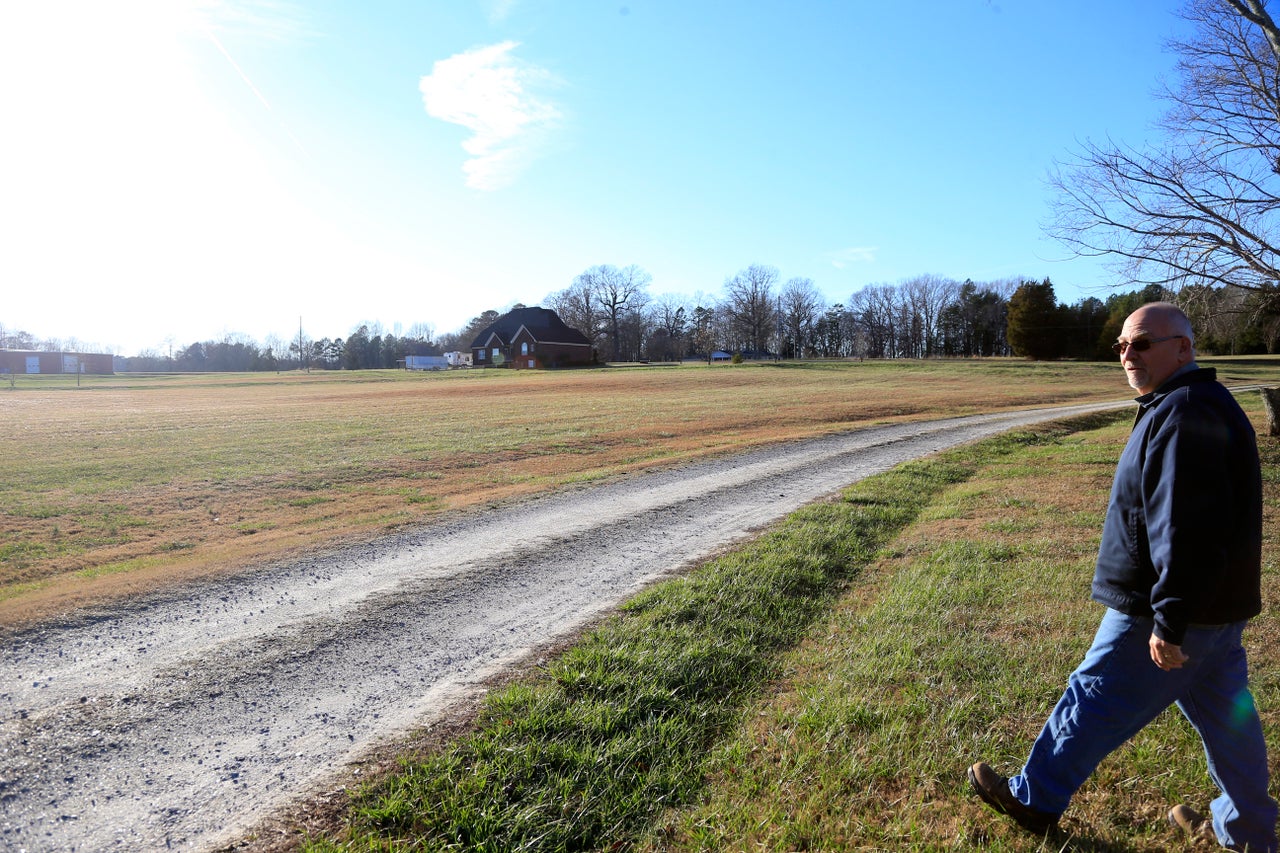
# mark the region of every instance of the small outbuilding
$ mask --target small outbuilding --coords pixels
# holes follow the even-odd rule
[[[595,352],[589,339],[581,332],[566,325],[553,310],[542,308],[518,308],[504,315],[477,335],[471,345],[473,367],[508,367],[518,369],[552,368],[590,365],[595,363]]]

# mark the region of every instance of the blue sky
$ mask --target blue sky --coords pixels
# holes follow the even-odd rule
[[[290,341],[301,322],[309,338],[344,336],[363,322],[403,335],[420,323],[440,333],[456,330],[483,310],[538,303],[594,264],[639,265],[652,275],[651,295],[677,294],[705,302],[720,295],[724,281],[753,263],[777,266],[782,280],[810,277],[832,304],[871,284],[896,283],[920,273],[981,280],[1049,276],[1064,302],[1129,286],[1102,263],[1069,257],[1045,232],[1050,167],[1089,137],[1143,144],[1161,110],[1152,93],[1174,64],[1164,45],[1180,24],[1175,0],[921,0],[915,3],[712,0],[360,0],[43,0],[0,8],[0,287],[0,324],[44,337],[73,338],[128,354],[234,335]]]

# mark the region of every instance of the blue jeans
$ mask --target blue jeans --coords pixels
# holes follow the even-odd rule
[[[1261,725],[1247,683],[1247,660],[1240,640],[1245,623],[1189,628],[1181,648],[1190,658],[1180,669],[1164,672],[1151,660],[1148,645],[1153,621],[1108,610],[1083,661],[1070,677],[1067,688],[1038,737],[1020,774],[1010,779],[1010,789],[1020,802],[1046,813],[1062,814],[1074,794],[1105,756],[1123,744],[1174,702],[1202,738],[1210,775],[1222,794],[1211,803],[1214,830],[1222,846],[1253,851],[1277,851],[1277,803],[1268,794],[1268,763]]]

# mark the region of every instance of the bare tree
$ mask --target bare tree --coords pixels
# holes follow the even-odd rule
[[[902,342],[900,324],[902,315],[899,289],[889,284],[868,285],[853,295],[849,302],[849,310],[854,313],[865,336],[866,354],[874,358],[895,358],[903,354],[898,350]]]
[[[659,295],[648,307],[648,324],[653,328],[647,349],[650,358],[667,361],[679,359],[686,354],[691,313],[683,297],[672,294]]]
[[[33,350],[37,349],[37,341],[32,333],[22,330],[10,330],[6,337],[6,347],[12,349]]]
[[[621,360],[624,351],[623,326],[630,313],[642,310],[648,299],[646,290],[652,280],[650,274],[634,264],[621,269],[607,264],[593,267],[578,275],[568,293],[572,294],[572,302],[590,321],[595,329],[603,328],[611,342],[612,360]],[[589,336],[593,336],[591,330],[579,329]]]
[[[629,307],[623,311],[617,325],[619,337],[615,349],[615,360],[630,361],[638,361],[642,359],[652,331],[645,310],[641,307]]]
[[[583,333],[590,341],[594,349],[599,350],[600,343],[603,338],[603,316],[596,302],[591,281],[582,275],[575,278],[571,286],[550,296],[544,300],[544,305],[554,311],[566,325]]]
[[[1280,222],[1280,29],[1261,0],[1190,0],[1182,14],[1194,29],[1191,38],[1170,45],[1178,57],[1178,86],[1165,89],[1161,96],[1170,106],[1161,125],[1167,139],[1162,147],[1142,150],[1122,145],[1085,143],[1073,162],[1060,166],[1051,181],[1058,191],[1049,231],[1080,255],[1110,255],[1135,282],[1179,289],[1188,284],[1234,285],[1263,293],[1273,302],[1280,279],[1277,226]]]
[[[814,351],[814,330],[825,306],[823,297],[810,278],[792,278],[786,284],[779,299],[779,311],[783,328],[792,348],[791,357],[801,358]]]
[[[406,337],[421,341],[430,342],[434,341],[435,335],[435,328],[433,324],[419,321],[414,323],[410,326]]]
[[[776,326],[777,312],[773,289],[779,277],[779,272],[775,267],[753,264],[725,282],[726,299],[724,304],[737,345],[758,352],[767,351],[767,343]]]
[[[935,355],[940,347],[940,324],[942,313],[947,306],[953,304],[957,297],[958,285],[952,280],[934,275],[922,275],[906,280],[902,286],[905,299],[918,326],[918,334],[915,344],[915,356],[928,357]]]
[[[594,274],[594,290],[597,302],[603,310],[609,326],[609,331],[613,346],[613,360],[621,359],[623,353],[622,326],[624,319],[633,312],[639,312],[647,302],[648,296],[646,290],[652,280],[651,275],[634,264],[621,269],[609,265],[597,266],[583,275]]]

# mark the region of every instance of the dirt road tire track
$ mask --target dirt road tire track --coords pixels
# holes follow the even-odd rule
[[[907,460],[1020,426],[1131,403],[1044,409],[866,429],[577,489],[217,582],[172,590],[6,636],[0,669],[0,847],[13,851],[209,849],[228,843],[341,767],[414,727],[430,722],[477,684],[578,628],[654,580],[681,570],[808,503]]]

